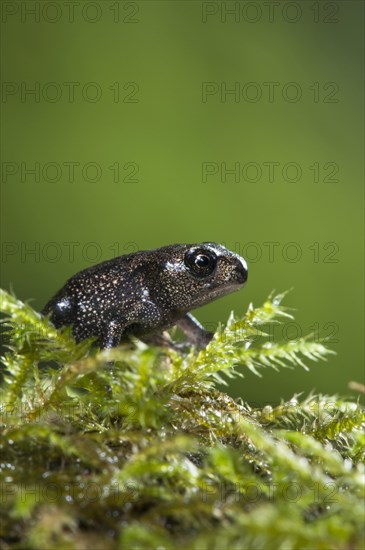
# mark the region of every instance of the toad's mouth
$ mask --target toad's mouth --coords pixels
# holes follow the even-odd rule
[[[223,285],[220,285],[215,288],[209,288],[207,284],[207,290],[206,300],[202,299],[200,295],[189,305],[189,309],[194,309],[207,304],[221,297],[232,293],[237,291],[241,289],[245,286],[247,278],[243,281],[231,281]]]

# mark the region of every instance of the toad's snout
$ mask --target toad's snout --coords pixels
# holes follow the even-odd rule
[[[242,257],[238,256],[236,256],[235,261],[234,274],[234,278],[237,282],[240,285],[244,286],[247,280],[248,276],[248,270],[246,261]]]

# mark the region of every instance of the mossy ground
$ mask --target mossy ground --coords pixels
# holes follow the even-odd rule
[[[265,342],[265,326],[290,314],[281,304],[282,296],[270,297],[261,308],[250,307],[243,319],[230,318],[226,327],[221,327],[206,350],[181,355],[172,351],[146,347],[141,343],[100,352],[86,342],[76,345],[68,330],[57,332],[45,318],[6,292],[1,292],[2,308],[11,330],[10,350],[4,357],[5,367],[1,398],[1,541],[4,549],[194,549],[198,550],[219,549],[364,549],[364,411],[358,403],[335,396],[311,395],[304,399],[297,397],[275,408],[254,409],[215,389],[224,376],[237,376],[248,368],[257,373],[261,367],[305,367],[308,361],[326,358],[330,353],[324,344],[306,339],[281,343]]]

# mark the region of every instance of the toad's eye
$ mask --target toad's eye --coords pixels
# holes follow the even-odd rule
[[[217,263],[217,259],[216,255],[212,251],[205,249],[190,249],[185,255],[184,261],[191,274],[199,278],[204,278],[210,276],[214,271],[216,267]]]

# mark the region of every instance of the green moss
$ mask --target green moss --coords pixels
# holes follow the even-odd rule
[[[153,548],[190,549],[354,549],[364,548],[364,412],[360,405],[337,396],[311,395],[301,401],[298,396],[274,408],[254,409],[217,390],[214,385],[228,377],[240,376],[247,369],[261,374],[263,368],[306,367],[307,361],[325,359],[331,352],[323,344],[306,338],[283,343],[265,343],[265,326],[290,315],[281,304],[283,296],[271,296],[261,308],[250,307],[243,319],[230,318],[204,351],[184,354],[148,347],[141,343],[100,352],[89,341],[76,345],[68,330],[58,331],[36,311],[3,291],[0,298],[10,336],[10,350],[3,359],[4,375],[1,397],[1,537],[6,549],[149,549]]]

